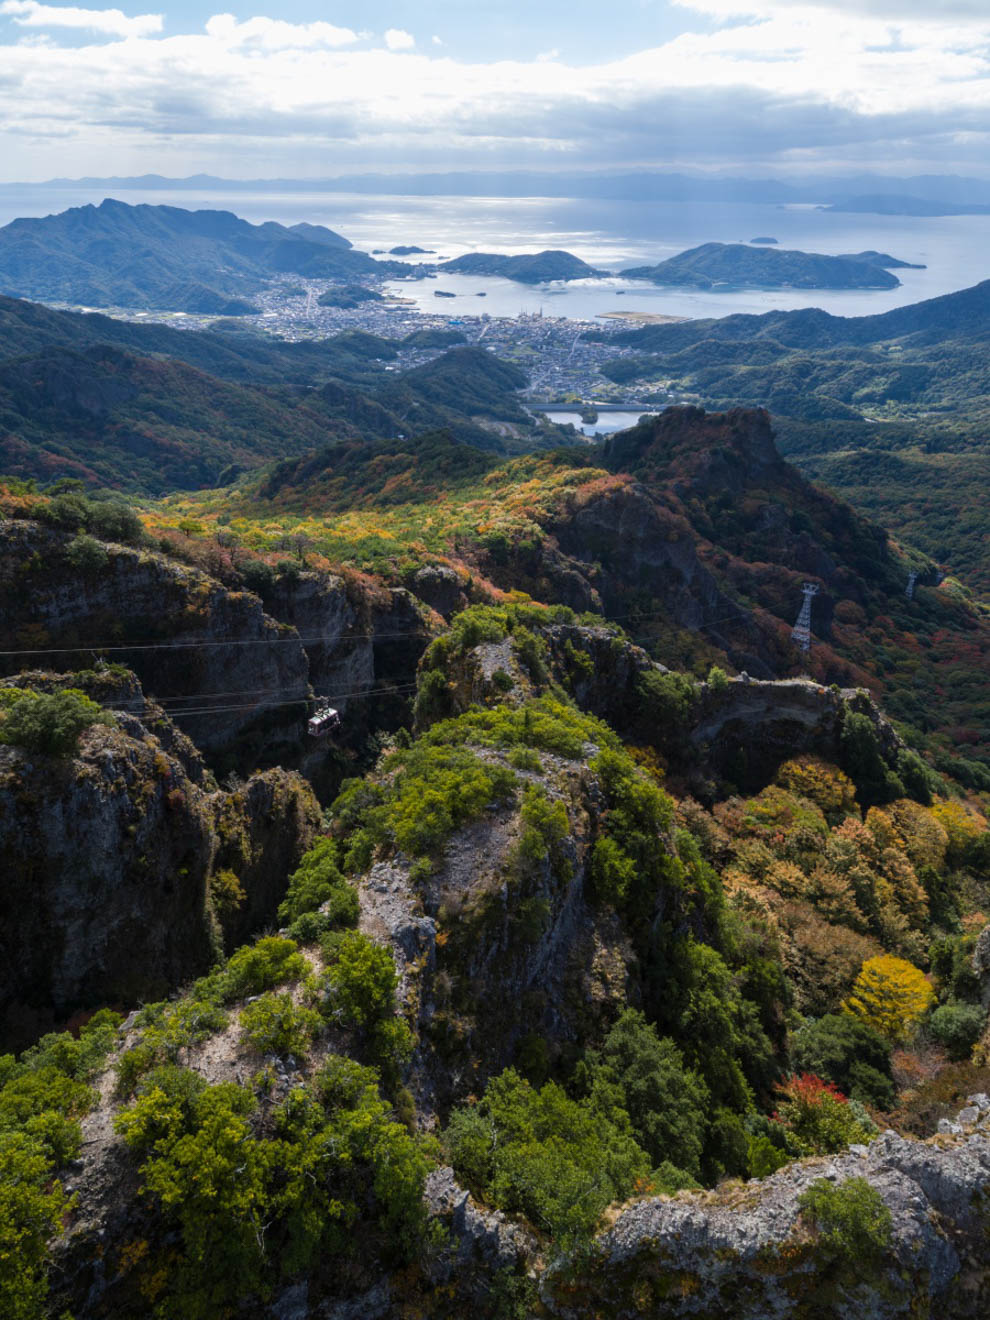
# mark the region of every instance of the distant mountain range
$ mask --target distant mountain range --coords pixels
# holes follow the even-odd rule
[[[756,179],[707,174],[665,172],[519,171],[474,171],[422,174],[355,174],[325,179],[228,179],[202,174],[179,179],[154,174],[107,178],[55,179],[43,184],[0,184],[0,189],[62,190],[83,189],[154,191],[158,190],[284,192],[351,192],[368,194],[531,197],[535,196],[668,201],[675,202],[729,201],[760,204],[837,203],[850,198],[894,195],[947,203],[990,205],[990,179],[932,175],[900,177],[873,174],[801,177],[790,179]]]
[[[893,289],[901,283],[886,267],[908,265],[884,254],[872,252],[842,256],[831,256],[772,247],[712,242],[696,247],[655,265],[630,268],[621,272],[624,277],[648,280],[654,284],[710,289],[717,285],[744,287],[822,289]]]
[[[256,310],[249,300],[274,276],[284,274],[348,280],[368,273],[393,273],[406,269],[353,250],[349,241],[325,227],[304,224],[288,227],[271,222],[255,226],[225,211],[189,211],[173,207],[128,204],[107,198],[100,206],[84,206],[39,219],[17,219],[0,230],[0,293],[93,306],[149,307],[219,315],[237,315]]]
[[[851,197],[822,208],[828,212],[863,213],[925,217],[968,215],[990,215],[990,204],[952,201],[940,201],[916,196],[881,194],[873,194]]]

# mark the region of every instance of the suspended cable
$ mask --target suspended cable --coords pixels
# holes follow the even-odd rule
[[[127,653],[137,651],[161,651],[195,649],[213,647],[233,647],[292,644],[305,646],[329,644],[329,639],[323,634],[312,636],[263,637],[246,639],[217,639],[176,642],[160,642],[138,641],[131,643],[105,643],[83,642],[73,646],[5,649],[0,651],[0,658],[24,655],[36,656],[90,652],[111,653]],[[411,631],[406,630],[398,632],[360,634],[341,637],[335,645],[366,643],[374,644],[380,641],[401,639],[412,640]],[[624,615],[601,616],[594,624],[579,624],[569,626],[605,626],[625,620],[669,619],[669,611],[640,612],[635,611]],[[734,621],[743,622],[747,612],[740,607],[739,613],[704,622],[686,630],[697,631],[722,622]]]

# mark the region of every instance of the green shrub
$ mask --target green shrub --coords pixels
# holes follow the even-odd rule
[[[860,1107],[850,1102],[830,1083],[810,1074],[791,1077],[778,1088],[781,1099],[774,1117],[787,1130],[788,1142],[796,1152],[802,1155],[836,1153],[855,1143],[862,1144],[870,1141],[877,1131]]]
[[[10,1055],[0,1056],[0,1314],[13,1320],[35,1320],[46,1313],[47,1282],[46,1263],[49,1240],[58,1234],[71,1203],[54,1177],[56,1170],[78,1155],[81,1143],[80,1120],[97,1097],[86,1082],[115,1043],[119,1015],[104,1009],[87,1022],[76,1039],[68,1033],[48,1034],[17,1061]]]
[[[144,536],[142,523],[136,512],[119,498],[89,500],[86,516],[86,525],[93,534],[103,540],[129,544],[139,544]]]
[[[573,759],[583,758],[588,743],[600,748],[620,749],[621,745],[617,736],[603,721],[579,711],[570,700],[563,700],[557,695],[545,694],[514,706],[499,705],[490,709],[473,708],[454,719],[446,720],[434,726],[419,742],[428,746],[458,746],[466,743],[505,748],[524,747]]]
[[[246,1005],[239,1016],[244,1038],[259,1053],[267,1054],[304,1056],[314,1035],[321,1025],[320,1015],[314,1010],[294,1004],[291,994],[268,992]]]
[[[258,994],[284,982],[297,980],[306,974],[308,964],[294,941],[278,936],[268,936],[260,939],[254,944],[245,946],[233,954],[220,975],[220,992],[224,1000],[228,1002]]]
[[[544,684],[548,679],[547,657],[547,647],[545,641],[526,627],[518,627],[514,630],[512,648],[514,653],[535,684]]]
[[[650,1170],[649,1160],[630,1134],[627,1116],[620,1110],[610,1115],[570,1098],[553,1082],[537,1090],[510,1068],[489,1083],[478,1105],[454,1111],[443,1140],[459,1177],[489,1201],[511,1212],[521,1212],[563,1246],[576,1245],[591,1233],[605,1207],[613,1200],[627,1198],[641,1179],[645,1186]]]
[[[393,1012],[395,991],[398,981],[391,950],[376,944],[359,932],[347,932],[336,941],[336,959],[325,974],[329,1011],[345,1023],[362,1028],[370,1027]]]
[[[72,688],[49,694],[26,689],[0,688],[0,742],[19,746],[30,752],[56,756],[69,756],[75,752],[82,731],[96,724],[114,725],[114,718],[80,690]]]
[[[651,1016],[656,1017],[658,1034],[670,1037],[683,1052],[688,1065],[702,1078],[709,1090],[713,1106],[737,1113],[747,1113],[753,1105],[753,1087],[750,1078],[764,1085],[768,1074],[773,1075],[773,1050],[755,1015],[755,1006],[743,998],[734,977],[721,954],[714,947],[693,939],[676,939],[666,944],[657,973],[661,976],[651,997]],[[742,1170],[745,1169],[747,1141],[742,1139]]]
[[[613,838],[605,837],[597,840],[592,851],[589,873],[591,885],[591,896],[596,903],[622,908],[636,879],[636,865]]]
[[[719,695],[727,691],[730,686],[730,680],[724,669],[716,665],[712,665],[707,675],[706,682],[710,692],[715,695]]]
[[[561,850],[561,845],[570,832],[570,824],[565,804],[559,800],[551,801],[542,787],[530,784],[525,787],[520,812],[522,830],[516,849],[517,859],[523,868],[537,866],[549,858],[555,874],[564,879],[570,874]]]
[[[650,729],[655,741],[663,742],[667,738],[675,736],[686,727],[698,692],[697,682],[688,675],[677,672],[664,673],[656,669],[649,669],[637,678],[637,691],[642,719]]]
[[[278,910],[279,921],[290,923],[307,913],[312,913],[327,903],[328,928],[335,926],[354,926],[357,921],[359,906],[356,892],[339,869],[336,842],[322,837],[302,858],[298,867],[289,878],[287,893]]]
[[[514,769],[534,773],[542,773],[542,762],[537,752],[528,748],[518,747],[512,749],[509,753],[507,759],[509,763]]]
[[[930,1035],[946,1049],[951,1059],[958,1061],[968,1058],[981,1034],[986,1021],[986,1014],[982,1007],[976,1004],[952,1002],[936,1008],[932,1013],[927,1024]]]
[[[388,1093],[394,1093],[398,1086],[403,1068],[412,1056],[415,1045],[415,1036],[403,1017],[397,1015],[381,1019],[372,1027],[369,1044],[369,1056],[381,1073],[384,1087]]]
[[[25,1132],[0,1130],[0,1313],[8,1320],[36,1320],[47,1313],[46,1301],[48,1290],[47,1269],[48,1243],[61,1229],[63,1218],[70,1206],[60,1183],[52,1179],[53,1165],[42,1144]]]
[[[86,1079],[99,1069],[116,1042],[117,1028],[123,1019],[121,1015],[109,1009],[102,1009],[93,1015],[80,1029],[78,1037],[74,1037],[68,1032],[44,1035],[35,1045],[24,1051],[21,1057],[21,1067],[31,1070],[53,1066],[73,1078]]]
[[[162,1054],[155,1046],[147,1042],[140,1042],[119,1055],[116,1065],[117,1091],[120,1096],[129,1096],[134,1092],[140,1079],[162,1062]]]
[[[763,1134],[749,1137],[748,1152],[748,1173],[751,1178],[761,1179],[768,1177],[788,1163],[791,1158],[786,1151],[774,1144],[768,1136]]]
[[[877,1265],[891,1246],[893,1234],[892,1216],[879,1192],[863,1177],[853,1177],[836,1186],[826,1179],[820,1179],[811,1184],[799,1198],[799,1207],[817,1233],[821,1248],[836,1264],[857,1273],[863,1268]]]
[[[423,729],[439,720],[445,719],[452,715],[455,708],[453,691],[445,672],[439,668],[432,668],[421,672],[417,682],[417,689],[413,709],[414,724],[417,729]]]
[[[249,1118],[255,1103],[249,1092],[229,1082],[211,1088],[191,1075],[180,1077],[162,1071],[151,1076],[134,1106],[119,1115],[115,1123],[128,1146],[143,1157],[141,1172],[145,1191],[155,1197],[162,1214],[179,1225],[184,1251],[168,1282],[175,1313],[199,1320],[226,1309],[237,1299],[260,1289],[263,1279],[262,1244],[269,1210],[266,1186],[269,1171],[264,1145],[253,1138]]]
[[[83,575],[99,573],[105,568],[109,560],[109,556],[104,546],[92,536],[83,533],[76,536],[65,548],[65,557],[70,567]]]
[[[330,917],[322,912],[306,912],[301,915],[286,928],[286,936],[301,945],[310,944],[316,942],[326,933],[334,929],[335,924]]]
[[[931,805],[932,801],[933,788],[937,778],[916,751],[905,748],[898,752],[896,771],[897,777],[903,785],[907,796],[924,805]]]
[[[858,800],[863,807],[882,804],[904,796],[904,785],[884,760],[875,728],[869,716],[845,709],[840,738],[842,767],[856,786]]]
[[[503,693],[511,691],[515,685],[514,679],[508,672],[502,669],[497,669],[492,676],[492,681],[497,690]]]
[[[390,777],[386,787],[368,786],[357,780],[347,783],[331,810],[341,831],[353,828],[344,859],[344,869],[353,872],[368,866],[376,846],[394,847],[414,858],[435,855],[455,830],[482,813],[489,804],[508,797],[516,783],[514,774],[504,766],[488,764],[464,747],[439,745],[430,734],[408,749],[395,751],[384,765]]]
[[[796,1072],[813,1074],[835,1084],[844,1093],[867,1104],[883,1109],[892,1108],[896,1097],[891,1070],[891,1044],[873,1028],[848,1013],[826,1015],[816,1021],[808,1021],[795,1033],[791,1041],[791,1060]]]
[[[683,1055],[670,1039],[662,1039],[639,1010],[626,1009],[612,1028],[593,1067],[593,1103],[605,1114],[618,1107],[627,1113],[637,1142],[647,1153],[655,1166],[668,1159],[690,1175],[699,1175],[708,1117],[709,1090],[699,1076],[685,1065]]]

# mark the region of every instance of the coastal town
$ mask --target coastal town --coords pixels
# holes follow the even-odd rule
[[[384,370],[399,372],[431,360],[459,342],[480,345],[524,370],[530,382],[522,397],[533,407],[620,410],[623,414],[655,410],[675,400],[661,381],[637,388],[616,384],[601,373],[601,364],[629,354],[631,350],[616,342],[616,336],[637,323],[636,316],[586,320],[524,312],[512,317],[473,312],[467,314],[445,303],[433,314],[420,310],[414,301],[371,284],[350,286],[369,295],[352,306],[324,305],[320,299],[342,287],[324,279],[276,280],[254,296],[258,314],[227,319],[208,314],[115,307],[100,310],[116,318],[136,322],[159,322],[177,329],[222,331],[227,333],[268,335],[292,342],[328,339],[347,331],[359,331],[393,341],[400,353]],[[65,304],[67,310],[94,310]],[[444,332],[444,340],[430,334],[422,332]],[[417,342],[402,344],[411,335]]]

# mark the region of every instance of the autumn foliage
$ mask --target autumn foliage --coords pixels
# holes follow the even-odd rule
[[[852,991],[843,1008],[892,1041],[903,1040],[925,1014],[935,998],[932,987],[921,971],[908,962],[886,953],[864,963]]]

